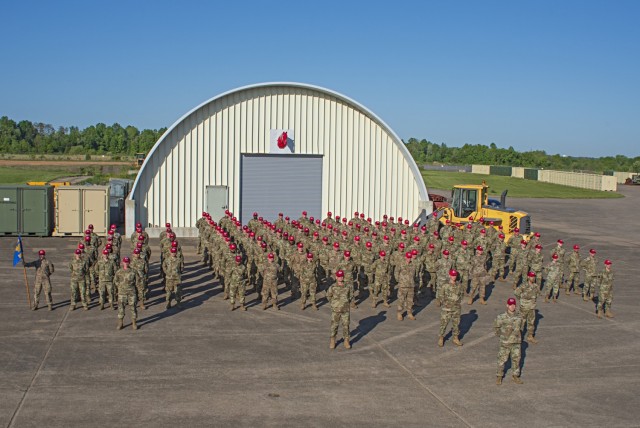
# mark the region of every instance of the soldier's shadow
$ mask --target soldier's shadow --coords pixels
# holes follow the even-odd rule
[[[535,310],[536,314],[534,322],[534,334],[538,330],[540,323],[541,320],[545,318],[544,317],[543,314],[542,316],[539,310]]]
[[[178,308],[173,301],[172,308],[163,310],[163,311],[138,320],[138,325],[141,327],[145,325],[151,324],[157,321],[168,318],[180,312],[194,308],[201,305],[206,301],[214,296],[214,291],[210,289],[188,300],[182,300],[181,304],[182,308]],[[159,299],[153,304],[161,304],[165,302]],[[208,288],[207,286],[203,286],[202,289]]]
[[[459,324],[460,334],[460,339],[464,338],[465,336],[470,330],[473,324],[478,318],[476,309],[470,309],[469,313],[461,315],[460,326]]]
[[[363,338],[370,332],[379,324],[387,319],[386,315],[388,311],[385,310],[378,312],[378,314],[367,317],[360,320],[358,325],[351,334],[351,343],[354,344],[358,342]]]

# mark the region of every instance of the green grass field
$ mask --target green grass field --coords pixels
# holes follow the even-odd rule
[[[487,175],[458,172],[432,171],[421,171],[424,180],[428,189],[438,189],[449,190],[456,184],[481,184],[484,179],[489,186],[489,195],[499,197],[503,190],[508,189],[508,197],[537,198],[580,199],[615,198],[624,197],[616,192],[608,192],[583,189],[510,177],[491,175]]]
[[[12,166],[8,167],[4,166],[0,166],[0,184],[24,184],[29,181],[49,181],[59,177],[74,175],[67,170],[61,169],[56,169],[49,167],[32,167]]]

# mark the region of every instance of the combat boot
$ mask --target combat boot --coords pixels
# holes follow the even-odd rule
[[[146,310],[146,305],[145,307],[144,301],[140,301],[141,309]]]
[[[230,306],[230,311],[234,311],[235,310],[235,306],[234,303],[231,303]]]
[[[319,310],[319,309],[316,303],[314,301],[312,305],[312,306],[316,311]]]
[[[539,342],[532,336],[534,335],[529,335],[527,338],[527,340],[528,342],[533,344],[537,344]]]
[[[597,318],[601,319],[602,317],[602,310],[600,309],[598,309],[597,314]]]
[[[349,341],[349,338],[344,338],[344,347],[347,349],[351,349],[351,345]]]
[[[467,303],[468,305],[472,305],[473,303],[473,298],[474,297],[470,296]]]
[[[408,311],[407,314],[407,318],[411,320],[415,320],[416,319],[412,312],[410,311]]]
[[[398,311],[397,314],[397,320],[402,321],[403,319],[403,317],[402,312]]]
[[[502,282],[506,282],[506,279],[501,276],[501,277],[498,278],[498,281]]]
[[[377,305],[377,301],[373,299],[372,298],[371,308],[375,309]]]
[[[34,311],[38,309],[38,305],[37,303],[33,305],[31,309]]]
[[[545,298],[544,302],[547,303],[549,303],[549,297],[545,297]]]
[[[496,385],[501,385],[502,383],[502,376],[497,376],[496,381]]]
[[[441,306],[441,301],[438,299],[436,299],[436,306],[439,307]]]
[[[335,336],[332,336],[330,339],[330,343],[329,348],[331,349],[335,349],[335,345],[336,339],[335,341]]]
[[[118,319],[117,330],[121,330],[123,327],[123,319]]]
[[[227,292],[225,292],[224,291],[223,300],[227,300],[229,297]]]
[[[441,347],[445,346],[444,345],[444,336],[439,336],[438,342],[438,346]]]
[[[167,301],[166,306],[165,305],[166,309],[170,309],[171,307],[171,302],[169,301]]]
[[[513,382],[517,384],[523,384],[523,382],[520,378],[519,376],[515,375],[513,375],[512,378]]]
[[[305,310],[306,304],[305,302],[302,302],[300,308],[301,310]]]
[[[486,300],[482,297],[481,299],[480,297],[479,303],[483,305],[486,305],[487,304]]]
[[[104,303],[100,303],[100,310],[104,310]]]
[[[457,336],[455,336],[452,341],[456,346],[463,346],[463,344],[459,339]]]
[[[268,302],[264,301],[262,303],[263,310],[266,310],[267,308],[267,303]]]
[[[83,306],[83,310],[88,311],[89,309],[89,307],[87,306]]]
[[[48,303],[48,310],[51,311],[52,311],[52,304],[50,303]]]
[[[240,309],[244,310],[242,311],[247,311],[247,307],[243,304],[241,304]]]
[[[277,300],[273,302],[273,305],[274,309],[279,310],[280,310],[280,308],[278,304]]]
[[[70,311],[74,311],[76,307],[75,303],[73,304],[71,304],[69,309]]]
[[[137,330],[138,328],[136,323],[136,319],[133,319],[132,322],[132,328],[133,330]]]
[[[552,301],[553,299],[553,303],[557,303],[557,297],[553,297]]]
[[[383,305],[386,307],[390,307],[390,305],[387,300],[384,300]]]
[[[607,310],[605,310],[605,316],[608,318],[613,318],[615,317],[613,313],[611,311]]]

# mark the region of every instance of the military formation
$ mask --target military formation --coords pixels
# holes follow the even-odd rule
[[[298,303],[300,310],[318,309],[319,298],[325,297],[331,310],[330,348],[334,350],[341,326],[344,348],[350,349],[350,311],[364,304],[375,309],[378,305],[395,306],[397,320],[416,320],[414,308],[432,300],[440,310],[441,319],[437,345],[443,348],[449,324],[453,345],[464,346],[459,336],[462,305],[487,304],[487,286],[510,280],[514,296],[507,301],[507,311],[495,320],[495,331],[500,340],[497,384],[502,382],[505,362],[510,358],[514,383],[520,383],[520,348],[524,332],[528,343],[536,344],[535,323],[538,299],[556,303],[563,288],[566,295],[577,294],[586,302],[596,302],[597,317],[612,317],[613,281],[612,261],[605,260],[602,269],[592,248],[584,259],[577,244],[569,255],[560,239],[551,250],[546,264],[539,232],[523,237],[516,227],[507,241],[501,226],[494,227],[493,222],[470,217],[465,225],[442,222],[434,214],[424,225],[412,224],[407,220],[387,216],[375,221],[356,211],[351,219],[328,212],[325,219],[316,219],[305,212],[296,220],[281,214],[272,223],[256,214],[245,226],[227,210],[217,222],[205,211],[196,223],[198,231],[197,253],[221,286],[222,298],[228,301],[230,310],[247,310],[247,297],[254,293],[263,310],[279,310],[285,293],[290,303]],[[148,292],[150,247],[148,234],[137,224],[128,249],[113,225],[104,240],[95,234],[90,224],[68,265],[71,275],[70,311],[79,303],[88,311],[93,292],[98,294],[100,309],[118,307],[118,330],[123,328],[125,309],[129,306],[132,328],[137,329],[137,308],[144,310]],[[160,273],[165,292],[166,309],[182,306],[181,279],[185,264],[181,246],[168,223],[160,236]],[[55,270],[41,249],[40,259],[27,265],[36,267],[35,310],[42,288],[51,311],[51,286],[49,277]]]

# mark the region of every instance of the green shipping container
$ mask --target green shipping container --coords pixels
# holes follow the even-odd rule
[[[490,165],[490,175],[507,176],[511,177],[512,173],[512,167],[510,166],[496,166],[492,165],[491,167]]]
[[[538,169],[525,168],[524,171],[524,177],[525,179],[534,180],[538,181]]]
[[[4,185],[0,187],[0,235],[50,236],[53,228],[53,186]]]

